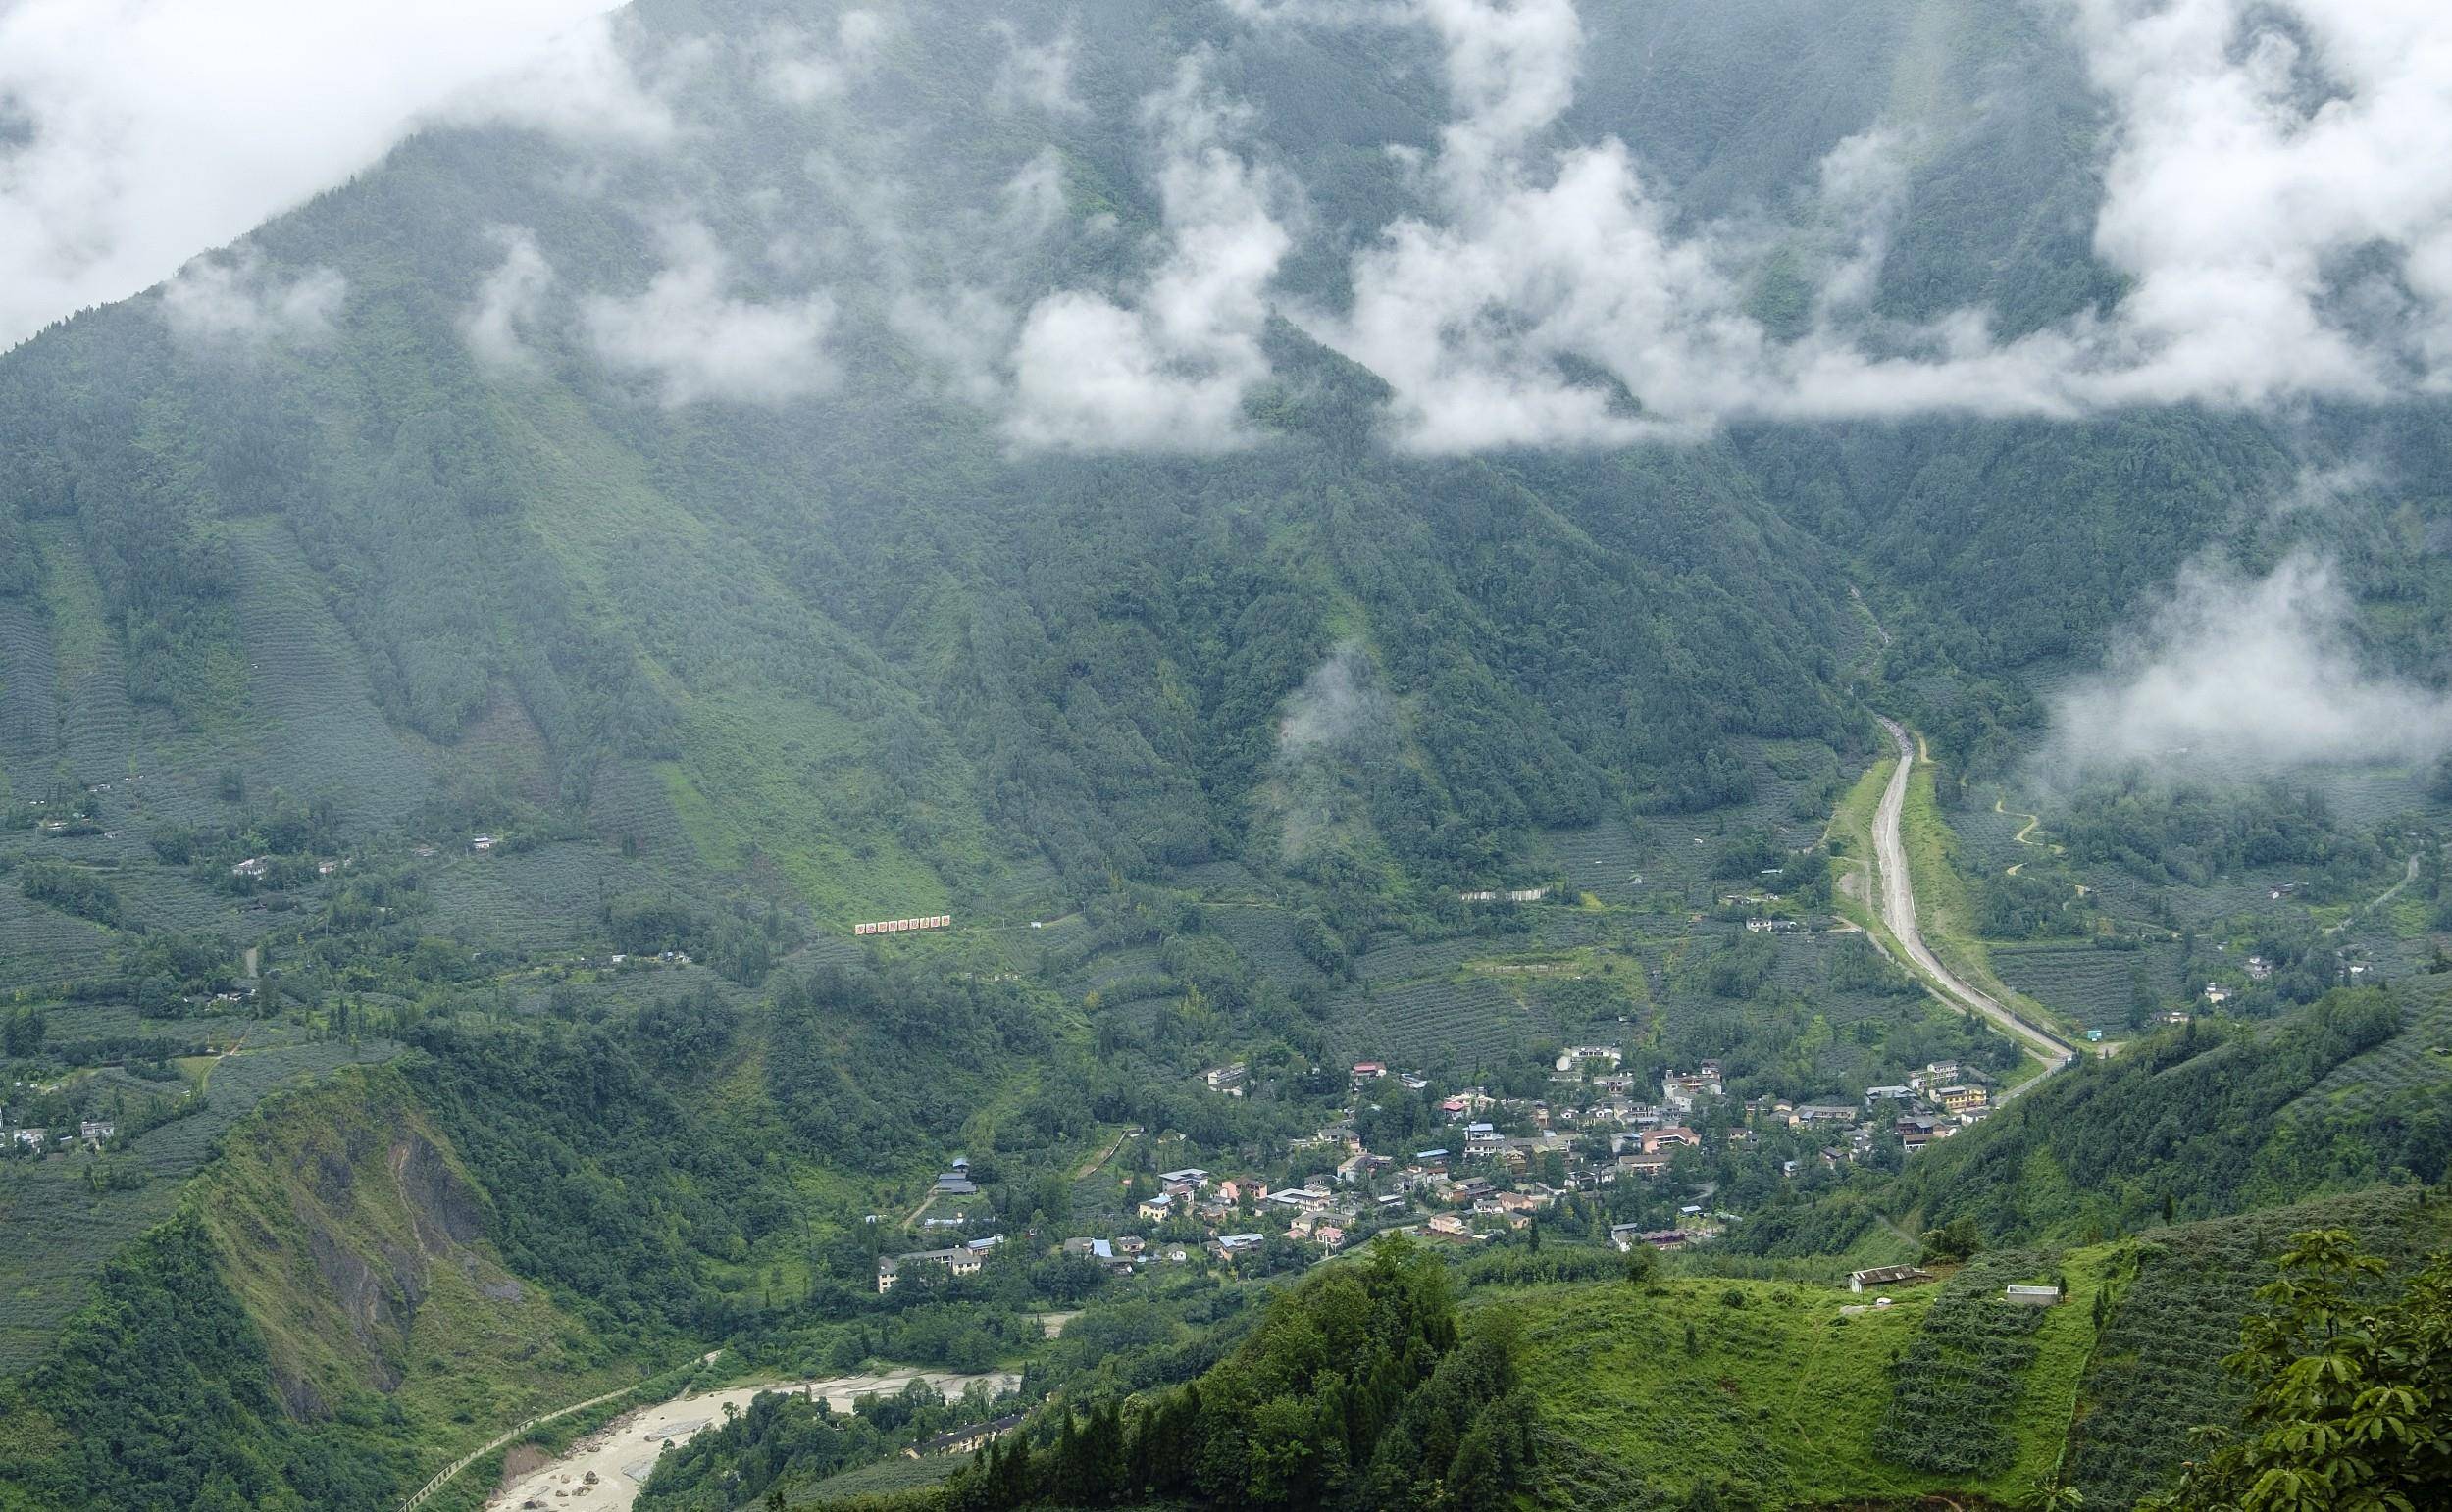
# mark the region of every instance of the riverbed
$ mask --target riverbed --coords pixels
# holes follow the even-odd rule
[[[590,1512],[628,1512],[667,1442],[679,1444],[710,1425],[722,1423],[726,1404],[743,1411],[760,1392],[786,1390],[824,1397],[834,1410],[847,1413],[861,1394],[894,1394],[918,1379],[951,1399],[976,1382],[998,1393],[1019,1388],[1019,1375],[1009,1372],[966,1375],[938,1371],[906,1371],[744,1386],[690,1395],[635,1410],[581,1439],[549,1464],[518,1476],[486,1501],[487,1512],[534,1507]]]

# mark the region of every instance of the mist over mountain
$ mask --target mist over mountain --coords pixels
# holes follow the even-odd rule
[[[2452,31],[2428,7],[2318,0],[695,0],[385,18],[369,30],[255,5],[219,25],[177,0],[132,7],[123,69],[76,14],[36,0],[0,22],[0,1506],[369,1508],[552,1504],[587,1490],[612,1506],[1760,1506],[2127,1503],[2176,1486],[2189,1428],[2237,1424],[2251,1388],[2220,1367],[2295,1225],[2341,1222],[2402,1289],[2440,1235],[2452,770]]]

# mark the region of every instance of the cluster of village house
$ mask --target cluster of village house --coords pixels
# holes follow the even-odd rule
[[[1227,1261],[1259,1247],[1272,1232],[1334,1254],[1355,1230],[1399,1228],[1432,1241],[1471,1244],[1526,1224],[1570,1191],[1595,1189],[1627,1177],[1653,1181],[1667,1172],[1679,1151],[1703,1144],[1696,1109],[1727,1094],[1718,1062],[1662,1075],[1657,1102],[1637,1101],[1638,1082],[1615,1045],[1576,1045],[1558,1056],[1552,1081],[1576,1092],[1554,1100],[1497,1096],[1478,1086],[1448,1095],[1438,1106],[1451,1132],[1444,1141],[1403,1154],[1368,1150],[1349,1115],[1294,1142],[1294,1153],[1329,1148],[1342,1156],[1332,1172],[1294,1187],[1194,1168],[1167,1171],[1133,1212],[1138,1224],[1184,1237],[1084,1236],[1064,1240],[1061,1249],[1123,1273],[1152,1262]],[[1885,1129],[1912,1151],[1982,1119],[1991,1099],[1978,1074],[1954,1062],[1934,1062],[1901,1084],[1866,1087],[1861,1104],[1796,1104],[1773,1098],[1751,1099],[1726,1138],[1745,1144],[1769,1123],[1829,1135],[1820,1158],[1833,1166],[1863,1158]],[[881,1259],[877,1290],[887,1292],[914,1266],[938,1267],[957,1276],[975,1274],[1002,1239],[993,1236]],[[1610,1236],[1623,1249],[1640,1242],[1670,1249],[1712,1237],[1730,1217],[1689,1203],[1671,1230],[1616,1225]],[[1365,1059],[1350,1068],[1357,1105],[1385,1080],[1420,1094],[1428,1079]],[[1242,1095],[1247,1069],[1239,1062],[1202,1073],[1207,1085],[1226,1095]],[[937,1183],[938,1196],[974,1195],[967,1162],[958,1160]],[[1564,1175],[1561,1184],[1532,1179],[1554,1153]],[[964,1217],[924,1219],[929,1229],[960,1229]],[[1598,1155],[1590,1135],[1608,1135],[1608,1154]],[[1500,1123],[1530,1133],[1502,1134]]]
[[[1482,1088],[1467,1088],[1443,1100],[1440,1111],[1460,1136],[1450,1146],[1414,1152],[1410,1162],[1363,1150],[1349,1122],[1325,1127],[1306,1143],[1344,1142],[1351,1152],[1337,1172],[1341,1181],[1359,1184],[1392,1173],[1400,1193],[1429,1187],[1436,1196],[1458,1185],[1450,1169],[1457,1160],[1496,1159],[1521,1177],[1552,1150],[1560,1154],[1567,1168],[1566,1189],[1590,1189],[1625,1175],[1656,1179],[1668,1169],[1679,1149],[1698,1147],[1704,1137],[1693,1125],[1696,1108],[1727,1094],[1719,1062],[1705,1060],[1693,1071],[1668,1070],[1660,1081],[1658,1101],[1640,1100],[1646,1091],[1615,1045],[1574,1045],[1556,1059],[1552,1083],[1575,1088],[1574,1095],[1538,1099],[1494,1096]],[[1731,1142],[1748,1143],[1765,1124],[1812,1130],[1833,1136],[1822,1157],[1831,1165],[1864,1157],[1885,1127],[1912,1152],[1984,1118],[1992,1098],[1981,1074],[1953,1061],[1929,1063],[1902,1084],[1867,1086],[1860,1103],[1795,1104],[1776,1098],[1756,1098],[1744,1104],[1742,1123],[1726,1133]],[[1422,1076],[1392,1072],[1383,1061],[1360,1061],[1351,1071],[1357,1095],[1391,1075],[1408,1091],[1420,1092],[1429,1084]],[[1204,1072],[1208,1084],[1231,1095],[1240,1094],[1245,1071],[1240,1063]],[[1575,1134],[1609,1134],[1609,1157],[1604,1161],[1577,1153]],[[1499,1123],[1533,1131],[1527,1134],[1502,1134]]]
[[[10,1126],[5,1110],[0,1110],[0,1147],[20,1146],[47,1152],[56,1149],[69,1149],[80,1143],[98,1149],[116,1135],[116,1123],[105,1120],[82,1120],[75,1133],[38,1127]]]

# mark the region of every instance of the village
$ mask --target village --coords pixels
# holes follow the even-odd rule
[[[1744,1204],[1729,1200],[1728,1163],[1753,1160],[1783,1184],[1916,1151],[1981,1122],[1993,1108],[1994,1085],[1982,1072],[1955,1061],[1931,1061],[1900,1084],[1867,1085],[1857,1102],[1798,1103],[1776,1097],[1732,1098],[1718,1061],[1665,1070],[1656,1083],[1629,1069],[1617,1044],[1571,1044],[1550,1059],[1548,1097],[1508,1096],[1479,1084],[1443,1092],[1427,1075],[1369,1058],[1350,1065],[1348,1101],[1314,1131],[1292,1140],[1273,1169],[1178,1166],[1120,1177],[1112,1222],[1102,1233],[1022,1235],[1035,1253],[1063,1255],[1121,1278],[1155,1267],[1213,1266],[1268,1272],[1318,1263],[1382,1233],[1399,1232],[1424,1243],[1469,1249],[1543,1225],[1555,1235],[1670,1252],[1709,1243],[1745,1219]],[[937,1180],[918,1229],[953,1242],[878,1256],[874,1288],[882,1296],[921,1275],[933,1281],[976,1275],[1014,1238],[998,1221],[960,1156]],[[1243,1096],[1250,1070],[1238,1062],[1202,1071],[1200,1084],[1219,1096]],[[1132,1129],[1117,1144],[1144,1142],[1144,1131]]]

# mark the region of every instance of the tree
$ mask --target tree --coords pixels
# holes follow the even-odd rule
[[[1922,1237],[1923,1259],[1928,1260],[1966,1260],[1980,1251],[1983,1243],[1972,1217],[1962,1215],[1941,1227],[1928,1230]]]
[[[2278,1262],[2282,1277],[2256,1293],[2263,1307],[2243,1324],[2240,1350],[2224,1360],[2224,1368],[2252,1385],[2254,1393],[2238,1431],[2201,1427],[2197,1436],[2215,1445],[2210,1457],[2189,1465],[2176,1491],[2146,1504],[2172,1512],[2237,1508],[2244,1512],[2314,1512],[2318,1509],[2408,1510],[2436,1503],[2452,1478],[2452,1255],[2438,1254],[2394,1300],[2375,1306],[2354,1292],[2387,1271],[2382,1259],[2361,1253],[2346,1230],[2297,1233]]]

